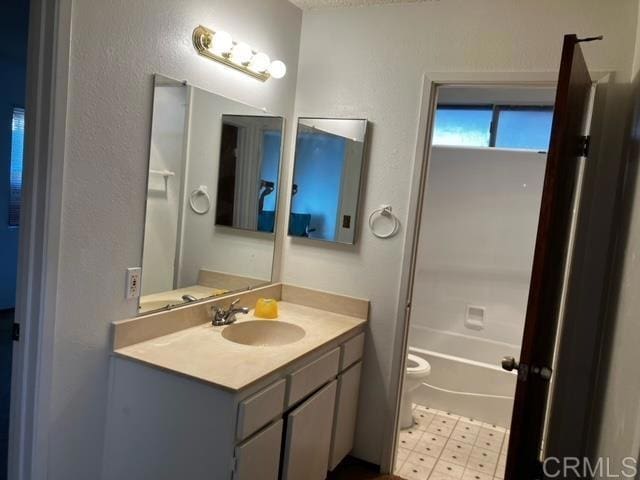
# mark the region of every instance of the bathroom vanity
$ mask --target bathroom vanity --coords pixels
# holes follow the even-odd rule
[[[108,422],[105,451],[105,479],[150,479],[321,480],[351,451],[354,436],[368,302],[286,285],[276,284],[247,292],[148,316],[115,323]],[[278,320],[257,320],[252,313],[239,315],[236,323],[215,328],[208,320],[208,313],[213,305],[226,305],[239,297],[241,306],[252,307],[260,296],[280,299]]]

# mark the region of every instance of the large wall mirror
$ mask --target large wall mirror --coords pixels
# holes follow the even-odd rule
[[[361,119],[299,118],[297,131],[291,207],[289,218],[288,235],[332,242],[351,244],[355,243],[361,180],[364,165],[365,143],[368,121]]]
[[[275,220],[283,137],[284,118],[265,114],[262,110],[156,74],[154,93],[144,245],[142,267],[142,294],[139,305],[140,314],[270,283],[272,278]]]

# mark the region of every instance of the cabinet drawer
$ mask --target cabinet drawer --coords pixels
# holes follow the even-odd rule
[[[363,354],[365,336],[364,332],[349,340],[342,345],[342,356],[340,368],[341,372],[362,358]]]
[[[284,405],[284,401],[286,389],[286,381],[282,379],[269,386],[263,390],[246,399],[239,404],[238,411],[238,418],[236,435],[238,440],[246,438],[283,413]]]
[[[283,426],[283,421],[279,420],[242,444],[235,448],[235,457],[236,463],[233,476],[233,480],[278,480]]]
[[[287,402],[288,407],[293,405],[333,378],[337,375],[340,359],[340,349],[336,348],[302,368],[294,372],[289,375],[289,384]]]

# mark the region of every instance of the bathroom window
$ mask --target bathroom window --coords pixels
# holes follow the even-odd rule
[[[549,146],[553,116],[553,109],[549,107],[497,107],[497,124],[495,128],[496,133],[494,146],[500,148],[525,149],[547,151]]]
[[[464,105],[442,105],[437,107],[433,143],[437,145],[479,147],[490,147],[544,151],[548,151],[553,117],[553,108],[548,106]]]
[[[20,108],[14,108],[12,118],[11,133],[10,183],[8,225],[12,227],[18,227],[19,225],[22,190],[23,157],[24,155],[24,109]]]
[[[493,106],[438,106],[436,114],[435,128],[433,142],[434,145],[444,145],[478,147],[489,147],[491,138],[491,125],[493,114]]]

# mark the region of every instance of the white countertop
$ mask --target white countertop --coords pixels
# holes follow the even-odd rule
[[[279,319],[266,321],[283,321],[297,325],[305,330],[305,337],[290,344],[274,346],[249,346],[235,343],[224,338],[221,333],[228,326],[214,327],[209,324],[201,325],[115,350],[116,355],[138,361],[202,381],[233,391],[238,391],[271,374],[339,337],[365,324],[365,319],[330,312],[296,304],[279,301]],[[252,311],[247,315],[238,314],[238,323],[259,319],[254,316]]]

